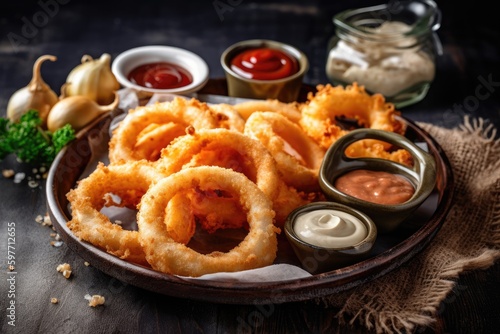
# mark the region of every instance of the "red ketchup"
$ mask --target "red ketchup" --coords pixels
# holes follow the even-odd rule
[[[270,48],[251,48],[253,49],[248,49],[236,55],[231,61],[231,69],[239,75],[245,78],[260,80],[274,80],[284,78],[292,75],[298,72],[299,68],[298,62],[296,58],[282,51]]]
[[[186,86],[192,83],[192,78],[190,73],[185,69],[177,65],[165,62],[159,62],[157,63],[152,63],[141,65],[135,68],[129,73],[128,78],[131,82],[144,87],[158,89],[171,89]]]

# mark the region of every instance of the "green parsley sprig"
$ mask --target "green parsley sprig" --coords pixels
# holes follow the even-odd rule
[[[0,160],[2,160],[9,154],[14,154],[23,162],[38,165],[50,165],[59,151],[67,144],[75,138],[75,130],[68,124],[57,130],[53,133],[41,127],[42,121],[37,110],[30,110],[22,116],[18,122],[13,122],[4,118],[0,118]]]

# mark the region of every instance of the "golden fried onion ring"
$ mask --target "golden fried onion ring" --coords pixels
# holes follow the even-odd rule
[[[272,264],[276,257],[277,251],[277,239],[276,234],[278,230],[273,223],[274,213],[271,202],[257,186],[244,175],[229,169],[213,166],[201,166],[184,169],[165,178],[153,185],[143,197],[138,215],[139,237],[146,254],[147,259],[153,269],[163,272],[179,275],[195,277],[210,273],[221,272],[232,272],[266,266]],[[221,189],[232,194],[239,199],[241,205],[246,210],[249,227],[249,232],[239,245],[226,253],[218,252],[203,254],[197,252],[181,243],[177,242],[168,234],[164,219],[165,211],[169,201],[177,194],[193,187],[197,187],[204,191],[211,189]]]
[[[187,167],[209,165],[230,168],[245,175],[252,181],[272,200],[277,196],[279,181],[279,177],[274,159],[266,148],[258,141],[235,131],[219,128],[217,129],[202,129],[188,135],[178,138],[162,151],[161,158],[157,162],[157,166],[164,174],[169,175]]]
[[[413,166],[413,159],[411,155],[407,150],[403,149],[399,149],[392,151],[387,151],[387,145],[389,144],[376,140],[360,140],[353,143],[346,148],[345,152],[346,156],[351,158],[366,157],[378,158],[390,160],[409,166]]]
[[[299,104],[296,102],[285,103],[275,99],[268,99],[266,100],[254,100],[242,102],[233,105],[234,109],[238,111],[241,116],[246,120],[255,112],[260,111],[264,111],[275,112],[280,114],[284,116],[294,123],[298,123],[301,118],[301,113],[299,108]]]
[[[159,158],[161,149],[165,147],[175,138],[185,134],[185,130],[188,126],[192,126],[197,129],[204,128],[214,128],[218,126],[216,113],[209,109],[207,105],[194,99],[188,101],[183,98],[177,97],[171,101],[160,103],[159,102],[149,106],[139,107],[130,111],[119,125],[114,131],[109,146],[109,158],[112,163],[123,161],[132,161],[146,159],[150,161],[154,161]]]
[[[259,140],[269,151],[276,161],[277,167],[285,183],[300,190],[311,191],[319,191],[319,187],[317,179],[319,170],[325,151],[306,135],[299,126],[280,114],[269,112],[255,112],[247,119],[244,133],[248,136]]]
[[[182,193],[177,193],[169,201],[165,210],[165,224],[167,227],[167,233],[172,236],[173,239],[182,244],[187,244],[195,233],[196,227],[195,217],[191,205],[191,199]]]
[[[401,113],[395,110],[394,104],[385,102],[385,98],[380,94],[369,95],[363,87],[355,83],[345,87],[340,86],[322,85],[317,86],[318,91],[315,95],[309,94],[307,103],[302,106],[302,117],[299,123],[304,131],[321,146],[326,149],[339,138],[349,132],[340,128],[336,123],[336,117],[345,117],[357,120],[360,126],[403,134],[406,130],[403,124],[395,118]],[[410,153],[403,149],[393,150],[392,145],[378,140],[361,140],[350,145],[346,150],[346,155],[352,158],[361,157],[374,157],[386,159],[412,166],[413,161]]]
[[[223,128],[240,132],[243,132],[245,124],[245,121],[235,108],[232,105],[220,103],[222,104],[210,104],[208,107],[212,112],[216,119],[217,124],[216,128]]]
[[[210,233],[212,233],[219,229],[233,229],[247,227],[247,220],[246,215],[243,211],[237,199],[230,197],[224,196],[225,194],[218,192],[202,192],[197,189],[187,194],[190,201],[193,213],[197,218],[197,221],[204,230]]]
[[[399,114],[392,103],[385,102],[385,98],[380,94],[369,95],[363,87],[353,83],[352,85],[344,87],[340,86],[322,85],[318,85],[316,94],[309,94],[308,100],[301,108],[302,116],[299,123],[308,136],[312,138],[324,148],[327,149],[337,139],[349,131],[343,130],[336,124],[335,116],[341,116],[356,119],[361,126],[393,132],[402,134],[405,130],[400,122],[395,119],[395,116]]]
[[[239,202],[234,198],[230,197],[218,196],[216,191],[203,192],[199,189],[195,188],[176,194],[169,202],[166,209],[165,223],[167,227],[167,232],[176,241],[184,244],[188,244],[195,232],[197,224],[208,233],[212,233],[220,229],[229,229],[246,228],[248,227],[246,214],[243,211]]]
[[[71,206],[72,218],[67,225],[77,237],[90,243],[122,259],[147,266],[144,252],[138,238],[138,232],[124,229],[119,225],[111,222],[107,216],[100,212],[103,207],[116,204],[108,199],[109,194],[113,193],[122,199],[121,206],[133,207],[140,203],[141,197],[147,191],[151,184],[162,177],[150,164],[143,161],[137,161],[125,164],[105,166],[100,162],[96,169],[87,177],[78,182],[77,187],[68,192],[67,197]]]
[[[283,227],[287,217],[290,213],[292,211],[298,207],[309,203],[313,201],[324,199],[320,192],[313,192],[309,193],[305,192],[300,192],[292,186],[288,186],[284,181],[281,181],[278,190],[278,196],[274,199],[273,204],[274,209],[276,214],[275,219],[275,224],[279,227]]]

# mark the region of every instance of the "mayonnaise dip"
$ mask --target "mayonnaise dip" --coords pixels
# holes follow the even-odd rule
[[[295,218],[294,230],[299,239],[316,246],[328,248],[338,248],[349,247],[359,243],[367,237],[368,231],[364,223],[356,217],[346,212],[337,210],[325,209],[321,209],[300,214]]]

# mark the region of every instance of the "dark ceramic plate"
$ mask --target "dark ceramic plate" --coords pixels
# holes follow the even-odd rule
[[[429,134],[412,122],[402,118],[408,127],[406,136],[415,142],[425,146],[437,161],[437,182],[434,191],[409,220],[402,224],[396,231],[378,236],[377,241],[368,259],[350,266],[298,279],[266,282],[242,282],[214,280],[193,280],[162,273],[124,261],[76,238],[65,224],[71,217],[66,194],[76,183],[79,178],[95,168],[95,164],[91,161],[91,157],[108,150],[109,128],[112,118],[112,114],[97,121],[59,154],[51,167],[47,181],[48,212],[55,227],[68,247],[101,271],[126,283],[165,295],[229,304],[262,304],[301,301],[324,296],[351,288],[367,282],[383,275],[400,266],[413,257],[429,244],[440,228],[451,206],[454,182],[450,164],[444,152]],[[282,232],[280,237],[277,263],[299,264]]]

